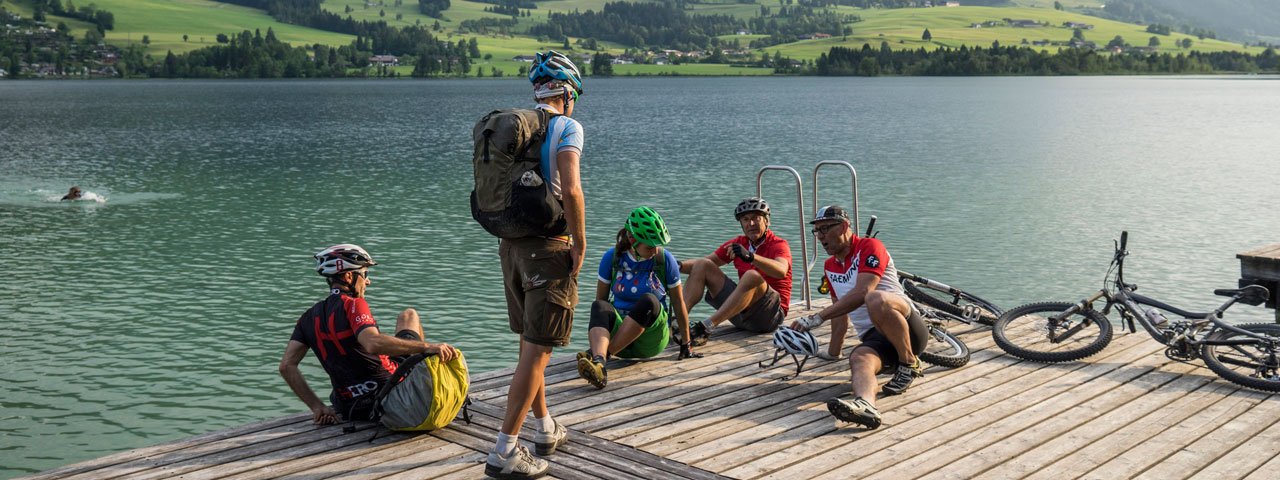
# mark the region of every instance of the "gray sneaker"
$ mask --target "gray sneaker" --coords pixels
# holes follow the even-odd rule
[[[869,429],[876,429],[881,425],[882,419],[877,409],[865,400],[859,397],[855,397],[850,401],[834,398],[827,402],[827,407],[830,413],[838,419],[842,421],[854,423],[865,426]]]
[[[534,457],[525,446],[519,444],[509,457],[504,457],[493,451],[489,452],[485,468],[485,475],[496,479],[537,479],[547,474],[550,464],[545,460]]]
[[[567,440],[567,429],[562,425],[555,421],[555,427],[551,433],[545,433],[535,430],[533,437],[536,453],[540,456],[546,456],[554,454],[559,446],[563,445]]]

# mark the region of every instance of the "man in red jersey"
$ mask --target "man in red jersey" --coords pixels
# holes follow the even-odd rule
[[[825,358],[839,358],[846,331],[851,321],[861,341],[849,354],[853,400],[834,398],[827,403],[829,411],[840,420],[857,423],[873,429],[881,425],[881,417],[875,406],[876,373],[895,373],[881,390],[887,395],[896,395],[906,390],[916,377],[923,376],[921,363],[914,353],[924,349],[929,334],[922,317],[902,290],[893,261],[881,241],[875,238],[857,237],[850,224],[848,214],[841,206],[831,205],[820,209],[812,222],[813,233],[831,257],[824,263],[825,279],[831,287],[832,304],[816,313],[796,320],[790,327],[802,331],[815,328],[828,319],[833,320],[831,341]]]
[[[762,198],[752,197],[740,201],[734,213],[744,234],[726,242],[707,257],[680,262],[681,273],[688,274],[684,291],[684,300],[687,308],[692,308],[704,294],[708,303],[717,310],[706,319],[691,326],[691,343],[696,346],[705,344],[713,327],[727,320],[739,328],[756,333],[770,333],[781,324],[789,308],[792,280],[792,259],[788,242],[770,231],[770,207]],[[738,272],[739,280],[734,283],[719,268],[731,262]]]
[[[413,308],[406,309],[398,316],[395,336],[381,334],[364,297],[369,284],[368,267],[377,264],[365,250],[356,245],[342,244],[327,248],[315,255],[318,273],[326,277],[331,291],[329,297],[317,303],[299,318],[279,366],[280,373],[292,390],[311,410],[314,422],[321,425],[338,423],[339,419],[368,419],[372,402],[357,402],[363,397],[373,395],[389,378],[397,366],[396,360],[387,356],[406,356],[421,353],[435,353],[446,363],[458,355],[448,344],[432,344],[425,342],[419,316]],[[321,401],[305,380],[298,367],[309,349],[315,352],[331,382],[330,407]]]

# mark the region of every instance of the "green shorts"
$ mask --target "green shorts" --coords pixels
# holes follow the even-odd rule
[[[668,313],[666,309],[662,309],[657,319],[651,327],[646,329],[638,338],[616,355],[621,358],[652,358],[662,353],[667,347],[670,336],[668,322]],[[615,320],[611,332],[611,336],[617,333],[623,321],[624,317],[621,312],[615,312]]]

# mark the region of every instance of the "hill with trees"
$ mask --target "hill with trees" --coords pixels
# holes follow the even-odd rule
[[[906,0],[203,0],[95,0],[93,10],[72,4],[73,0],[0,0],[0,6],[29,17],[39,12],[51,24],[62,24],[70,38],[141,51],[145,62],[169,61],[170,52],[180,67],[161,71],[166,76],[242,76],[246,75],[321,76],[355,75],[496,76],[523,75],[530,52],[556,49],[576,57],[600,74],[752,74],[816,72],[816,60],[837,48],[860,51],[862,45],[886,45],[892,51],[951,51],[998,46],[1022,48],[1050,56],[1072,49],[1111,55],[1145,56],[1237,51],[1255,58],[1266,49],[1215,39],[1217,31],[1175,23],[1127,23],[1085,15],[1099,3],[1085,0],[961,0],[963,6],[924,8],[925,3],[943,5],[944,1]],[[206,58],[221,58],[232,43],[282,63],[281,68],[257,69],[245,66],[204,69]],[[303,50],[320,68],[288,66],[297,56],[279,46]],[[915,69],[879,68],[879,74],[920,74]],[[1256,71],[1263,62],[1240,62],[1243,71]],[[1116,0],[1113,4],[1176,0]],[[1204,0],[1208,2],[1249,2],[1254,0]],[[1213,69],[1233,62],[1208,62]],[[255,32],[249,41],[242,40],[244,31]],[[1069,73],[1064,70],[1041,70],[1050,73]],[[261,32],[273,33],[270,43]]]

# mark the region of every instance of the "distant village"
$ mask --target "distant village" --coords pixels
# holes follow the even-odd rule
[[[115,68],[121,53],[119,48],[100,42],[87,44],[75,42],[67,32],[65,24],[52,29],[46,22],[27,19],[16,13],[0,10],[0,42],[18,46],[19,53],[9,58],[0,58],[0,78],[13,76],[45,78],[50,77],[118,77],[121,73]]]

